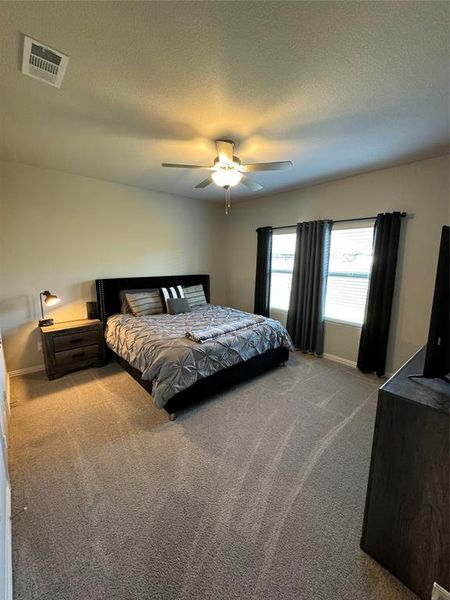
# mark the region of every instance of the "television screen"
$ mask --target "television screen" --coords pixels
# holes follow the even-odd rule
[[[431,378],[448,376],[450,370],[449,359],[449,348],[450,342],[449,338],[450,286],[449,281],[450,277],[449,242],[449,236],[450,226],[444,226],[442,230],[439,255],[436,278],[430,325],[423,376]]]

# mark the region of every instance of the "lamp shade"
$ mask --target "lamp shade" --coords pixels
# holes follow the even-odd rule
[[[48,306],[52,306],[57,304],[60,302],[60,298],[53,294],[51,294],[48,290],[43,292],[42,291],[42,296],[44,296],[44,303]]]

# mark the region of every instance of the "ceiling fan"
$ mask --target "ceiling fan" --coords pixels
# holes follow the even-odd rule
[[[211,171],[211,175],[206,179],[194,186],[199,189],[204,188],[213,183],[225,189],[226,193],[226,201],[225,206],[227,215],[230,207],[230,188],[240,183],[246,186],[252,191],[259,191],[264,187],[249,177],[246,173],[260,171],[286,170],[292,167],[292,161],[286,161],[263,163],[256,163],[243,165],[238,157],[234,155],[234,142],[231,140],[216,140],[217,155],[214,161],[214,165],[210,167],[204,166],[180,164],[162,163],[162,167],[182,168],[206,170]]]

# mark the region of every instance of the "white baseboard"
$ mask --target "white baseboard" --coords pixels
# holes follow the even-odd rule
[[[45,365],[43,364],[39,364],[41,365],[37,365],[11,371],[8,372],[9,377],[14,377],[18,376],[37,372],[45,370]]]
[[[323,357],[329,360],[355,368],[356,368],[357,364],[355,361],[353,361],[334,355],[325,353],[324,352]]]
[[[346,365],[356,369],[358,364],[354,361],[333,355],[324,353],[323,357],[334,362]],[[380,378],[380,380],[383,380],[383,383],[393,375],[393,373],[387,372],[386,371],[385,375]]]

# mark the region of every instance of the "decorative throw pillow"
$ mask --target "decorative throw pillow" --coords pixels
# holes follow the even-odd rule
[[[156,290],[150,290],[143,292],[129,293],[125,293],[125,296],[128,303],[134,316],[143,316],[164,313],[159,291],[155,289]]]
[[[121,290],[119,294],[121,305],[121,314],[132,314],[132,311],[127,301],[126,294],[134,294],[148,292],[152,292],[156,289],[142,288],[138,289],[133,289]]]
[[[183,288],[184,292],[184,296],[188,299],[191,309],[207,305],[207,303],[204,291],[203,284]]]
[[[186,298],[168,298],[166,302],[167,304],[167,310],[169,314],[173,315],[192,311],[191,310],[188,299]]]
[[[168,312],[167,303],[167,298],[184,298],[184,294],[183,289],[181,285],[169,287],[164,287],[160,288],[160,295],[162,302],[164,312]]]
[[[123,294],[123,295],[121,298],[121,314],[130,314],[131,312],[131,308],[130,308],[127,300],[125,294]]]

